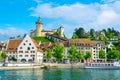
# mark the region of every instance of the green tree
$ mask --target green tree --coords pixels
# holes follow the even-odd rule
[[[68,49],[69,57],[72,61],[76,58],[77,51],[74,45],[71,45],[69,51]]]
[[[64,55],[64,46],[58,45],[56,45],[53,50],[53,55],[58,61],[62,60],[62,59]]]
[[[113,46],[112,49],[108,49],[108,51],[107,58],[110,59],[120,59],[120,51],[115,48],[115,46]]]
[[[93,37],[94,37],[95,31],[94,29],[90,29],[90,36]]]
[[[110,49],[108,51],[107,58],[110,59],[116,59],[116,55],[115,52],[117,51]]]
[[[75,34],[80,38],[84,38],[85,34],[85,32],[84,28],[80,27],[79,29],[75,29]]]
[[[114,36],[115,35],[111,32],[108,32],[106,33],[107,35],[106,34],[107,38],[113,38]]]
[[[76,57],[79,61],[80,60],[83,58],[81,51],[79,51],[81,50],[77,51]]]
[[[49,48],[47,48],[46,51],[46,56],[48,60],[49,62],[52,57],[52,50]]]
[[[19,35],[18,34],[17,39],[21,39],[21,35]]]
[[[85,53],[84,57],[86,61],[92,57],[92,53],[90,51],[86,51],[86,55]]]
[[[8,39],[15,39],[15,37],[11,37]]]
[[[79,38],[78,37],[74,32],[72,38],[73,39]]]
[[[106,54],[104,50],[100,50],[99,53],[99,58],[102,59],[106,59]]]
[[[106,29],[101,30],[105,33],[105,36],[107,32]]]
[[[4,52],[1,53],[1,58],[4,59],[4,63],[6,58],[7,58],[7,54]]]

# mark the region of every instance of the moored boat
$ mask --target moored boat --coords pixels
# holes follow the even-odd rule
[[[88,63],[83,67],[86,69],[120,69],[120,63],[118,62],[99,62],[101,63],[97,62],[90,62],[92,63]]]

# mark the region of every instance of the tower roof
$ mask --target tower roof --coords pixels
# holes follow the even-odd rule
[[[65,28],[62,26],[60,26],[60,28]]]
[[[42,24],[41,19],[40,21],[40,17],[38,17],[38,19],[36,23],[37,24]]]

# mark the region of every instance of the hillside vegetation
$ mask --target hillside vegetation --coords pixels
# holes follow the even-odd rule
[[[34,37],[33,39],[37,41],[46,42],[50,42],[54,43],[55,42],[45,37]]]

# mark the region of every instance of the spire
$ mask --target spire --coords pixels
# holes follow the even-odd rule
[[[40,21],[40,17],[38,17],[38,19],[36,23],[37,24],[42,24],[41,19]]]

